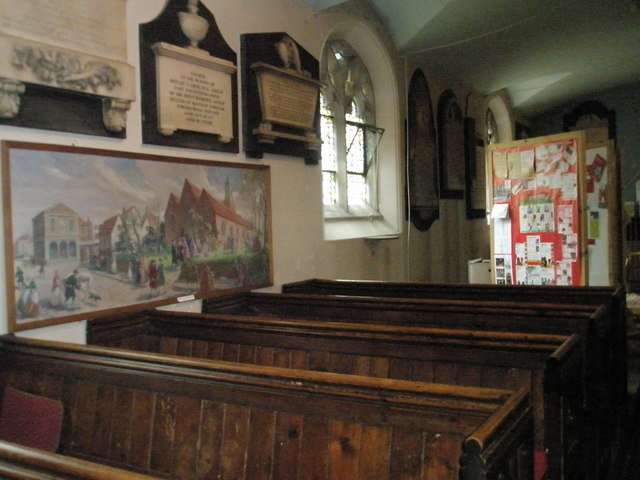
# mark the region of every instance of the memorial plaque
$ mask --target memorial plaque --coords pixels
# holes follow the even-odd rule
[[[241,36],[243,67],[242,87],[245,98],[243,113],[243,127],[245,151],[249,157],[261,158],[264,153],[271,153],[303,157],[308,164],[317,164],[320,156],[319,151],[322,142],[319,137],[319,91],[322,84],[317,80],[319,70],[318,61],[285,33],[269,33],[265,34],[246,34]]]
[[[257,63],[252,66],[257,75],[262,111],[264,120],[280,124],[307,129],[312,129],[318,100],[319,82],[300,75],[285,71],[263,63]]]
[[[164,135],[171,135],[179,129],[220,135],[219,140],[223,143],[229,143],[233,137],[233,121],[231,95],[231,75],[237,69],[232,63],[209,56],[186,55],[178,48],[169,44],[159,43],[153,46],[157,57],[157,71],[160,132]]]
[[[141,76],[143,121],[143,139],[145,143],[231,152],[238,152],[237,101],[237,75],[236,56],[222,38],[211,13],[198,0],[170,0],[158,18],[140,27]]]
[[[5,124],[102,135],[120,136],[126,126],[126,113],[135,97],[135,69],[126,63],[126,0],[106,0],[99,2],[78,2],[74,0],[24,0],[20,2],[0,0],[0,94],[3,100],[0,104],[0,118]],[[97,117],[101,122],[87,120],[87,115]],[[76,97],[78,93],[82,94],[81,100]],[[66,115],[60,115],[60,110],[64,110]]]

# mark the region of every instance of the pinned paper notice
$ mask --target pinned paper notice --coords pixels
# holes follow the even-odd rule
[[[500,219],[509,218],[509,204],[505,203],[500,204],[494,204],[492,208],[491,215],[491,219]]]
[[[505,152],[501,152],[495,151],[497,152],[493,152],[493,169],[495,178],[507,178],[508,174],[507,156]]]

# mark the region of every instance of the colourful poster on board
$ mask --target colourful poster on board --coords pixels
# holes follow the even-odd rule
[[[492,150],[490,157],[492,172],[494,211],[507,209],[505,215],[496,215],[494,222],[494,245],[495,279],[497,284],[553,285],[580,285],[582,262],[580,255],[579,171],[578,142],[575,137],[535,144],[532,143]],[[502,237],[509,239],[506,243]]]

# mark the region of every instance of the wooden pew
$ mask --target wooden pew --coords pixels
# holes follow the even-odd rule
[[[621,379],[615,373],[610,341],[611,305],[574,305],[458,300],[364,297],[245,292],[221,295],[207,299],[203,305],[203,312],[290,318],[302,318],[334,322],[375,323],[391,325],[398,325],[559,334],[577,334],[583,337],[585,380],[589,394],[587,398],[594,401],[586,407],[594,421],[597,448],[593,455],[598,457],[601,467],[598,471],[606,470],[611,459],[613,449],[623,423],[621,411],[626,403],[626,378],[624,389],[625,398],[621,399]]]
[[[514,391],[463,387],[204,360],[4,336],[0,338],[0,387],[10,387],[60,400],[66,405],[60,453],[160,477],[193,480],[203,478],[239,479],[270,478],[274,480],[435,478],[441,480],[532,479],[530,456],[532,429],[531,407],[527,390]]]
[[[366,280],[307,279],[282,285],[282,293],[361,296],[400,298],[487,301],[500,301],[524,303],[540,303],[586,305],[596,306],[607,305],[610,311],[609,325],[603,325],[601,330],[609,340],[608,350],[611,357],[611,364],[607,371],[616,378],[615,384],[619,390],[617,396],[622,399],[626,397],[627,391],[626,383],[627,374],[626,329],[627,324],[626,291],[622,286],[551,286],[521,285],[461,284],[413,282],[393,282]],[[618,413],[624,418],[625,409]]]
[[[627,399],[627,321],[626,290],[621,286],[553,286],[519,285],[463,284],[413,282],[393,282],[366,280],[307,279],[282,285],[282,293],[311,294],[397,298],[516,302],[525,304],[530,303],[539,303],[585,305],[595,306],[604,305],[609,309],[610,314],[606,323],[598,326],[598,334],[608,355],[605,369],[607,376],[612,379],[607,388],[615,391],[615,398],[611,402],[618,407],[617,413],[621,424],[625,424],[627,412],[625,397]]]
[[[174,355],[351,374],[479,387],[514,389],[525,387],[531,390],[534,415],[534,447],[545,459],[548,450],[548,478],[572,478],[560,469],[575,475],[581,470],[587,479],[585,471],[594,456],[585,443],[589,438],[583,413],[582,354],[578,336],[523,334],[507,332],[484,332],[413,327],[339,323],[329,325],[325,322],[173,312],[149,310],[136,315],[96,319],[88,322],[87,339],[89,344],[132,349]],[[578,444],[575,452],[564,452],[561,439],[566,439],[565,445]]]
[[[111,467],[97,463],[26,447],[10,442],[0,441],[0,478],[7,480],[11,479],[22,480],[51,480],[56,479],[79,480],[159,480],[159,477],[153,477]]]

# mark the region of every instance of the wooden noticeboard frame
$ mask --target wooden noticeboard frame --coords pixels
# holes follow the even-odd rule
[[[494,283],[503,284],[581,285],[588,283],[588,246],[587,201],[585,183],[585,138],[583,130],[569,133],[528,139],[507,143],[487,146],[488,193],[491,221],[492,274]]]

